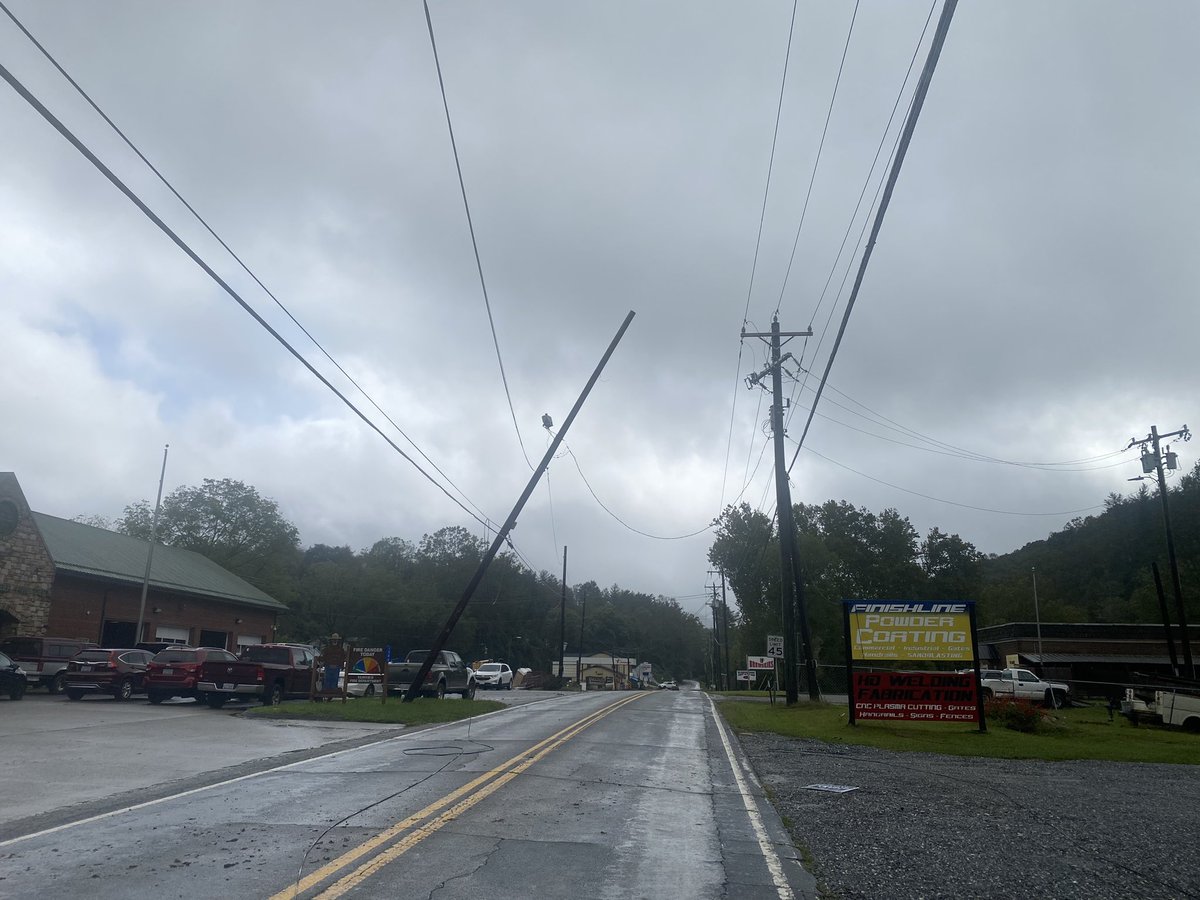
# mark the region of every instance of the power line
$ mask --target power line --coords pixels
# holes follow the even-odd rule
[[[860,1],[856,0],[829,104],[801,214],[790,256],[774,315],[778,316],[794,261],[799,239],[806,215],[821,157],[825,140],[836,99],[851,38],[853,32]]]
[[[486,524],[423,469],[320,372],[251,306],[117,176],[29,91],[7,68],[0,64],[0,76],[95,167],[219,286],[345,405],[429,481],[466,513],[481,524]]]
[[[931,5],[921,33],[915,46],[903,79],[879,142],[857,201],[847,226],[840,246],[808,326],[811,330],[841,257],[866,192],[868,188],[901,100],[903,96],[934,11],[936,4],[935,0]]]
[[[448,128],[449,135],[475,259],[491,333],[506,397],[522,453],[528,466],[532,469],[533,465],[527,454],[516,415],[507,379],[483,271],[475,232],[453,128],[443,77],[427,0],[423,0],[424,11]]]
[[[679,540],[694,537],[712,529],[712,522],[701,529],[685,534],[668,536],[657,535],[643,531],[632,526],[626,522],[601,501],[584,474],[577,458],[569,446],[564,441],[564,445],[588,491],[599,506],[615,520],[627,529],[639,535],[656,540]]]
[[[810,426],[851,315],[875,244],[919,116],[958,0],[945,0],[942,11],[920,79],[904,126],[884,192],[877,210],[872,230],[861,260],[855,283],[848,300],[841,324],[816,393],[815,398],[795,453],[788,467],[789,472],[794,464]]]
[[[779,92],[767,174],[761,207],[752,265],[743,318],[743,329],[747,323],[759,255],[775,155],[787,74],[790,58],[798,0],[793,0],[793,4]],[[743,339],[739,344],[738,358],[735,370],[734,392],[731,407],[730,423],[720,497],[724,500],[736,413],[741,377],[741,365],[745,343]]]
[[[197,210],[186,200],[166,177],[144,154],[46,48],[13,13],[4,2],[0,0],[0,8],[63,77],[222,247],[304,334],[312,343],[413,448],[423,458],[435,469],[442,478],[482,515],[486,515],[391,417],[358,382],[342,366],[291,312]]]
[[[952,506],[996,514],[1027,517],[1052,517],[1078,514],[1103,508],[1103,504],[1078,509],[1055,512],[1023,512],[981,507],[936,497],[901,487],[874,477],[837,461],[820,453],[809,446],[797,447],[797,451],[804,449],[823,460],[869,480],[905,493]]]
[[[901,446],[930,453],[977,462],[982,462],[1052,472],[1090,472],[1125,465],[1129,460],[1122,459],[1114,463],[1075,468],[1066,463],[1031,463],[1011,461],[987,456],[967,451],[958,451],[957,448],[946,449],[936,446],[924,446],[907,442],[855,426],[823,413],[816,413],[818,417],[853,431]],[[1095,460],[1107,459],[1117,455],[1121,455],[1126,451],[1118,450],[1099,457]],[[827,401],[855,415],[861,415],[834,401]],[[926,437],[922,439],[932,443],[940,443]]]

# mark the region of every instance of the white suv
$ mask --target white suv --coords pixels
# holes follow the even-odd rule
[[[478,688],[483,689],[512,689],[513,673],[508,664],[493,662],[482,664],[475,674],[475,681]]]

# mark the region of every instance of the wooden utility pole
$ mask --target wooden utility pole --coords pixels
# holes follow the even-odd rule
[[[1160,442],[1163,438],[1179,437],[1184,441],[1189,441],[1192,435],[1185,424],[1180,430],[1159,436],[1156,426],[1151,426],[1150,436],[1142,440],[1132,439],[1126,450],[1138,444],[1142,449],[1143,473],[1156,472],[1163,514],[1169,567],[1181,633],[1181,644],[1184,660],[1185,671],[1189,672],[1192,679],[1196,678],[1196,669],[1193,662],[1186,615],[1169,511],[1168,491],[1162,463],[1163,457]],[[1169,453],[1168,468],[1177,469],[1175,454]],[[1151,451],[1146,450],[1147,443],[1153,446]]]
[[[565,613],[566,591],[567,546],[564,544],[563,553],[563,571],[561,589],[560,618],[560,639],[559,644],[560,648],[558,676],[560,680],[560,685],[565,676],[564,669],[565,645]]]
[[[426,678],[491,563],[516,523],[521,512],[553,457],[582,406],[634,317],[634,312],[630,311],[607,348],[559,431],[552,441],[512,510],[483,557],[455,607],[431,647],[404,697],[404,702],[412,702],[419,694]]]
[[[726,590],[726,584],[723,569],[720,573],[722,580],[721,584],[723,627],[725,646],[724,670],[727,683],[732,674],[730,663],[730,643],[728,619],[728,612]]]
[[[798,652],[805,662],[810,699],[816,701],[819,697],[808,620],[804,602],[787,471],[784,460],[784,402],[782,392],[782,362],[792,354],[781,355],[782,337],[811,336],[812,331],[782,332],[776,315],[769,333],[742,332],[742,337],[757,337],[770,341],[771,360],[765,369],[747,378],[749,387],[761,386],[762,380],[770,373],[773,401],[771,412],[774,447],[778,529],[781,560],[781,593],[784,636],[784,676],[786,701],[790,706],[798,701]],[[797,629],[802,643],[797,647]]]

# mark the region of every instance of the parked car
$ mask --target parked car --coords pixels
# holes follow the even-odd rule
[[[506,663],[490,662],[482,665],[475,673],[475,685],[481,689],[503,689],[512,690],[514,673]]]
[[[339,675],[338,684],[338,690],[344,690],[348,696],[363,697],[375,697],[377,692],[382,690],[382,676],[350,671],[350,682],[346,685],[346,673],[344,669]]]
[[[441,698],[448,693],[457,693],[464,699],[473,699],[476,688],[474,672],[456,652],[442,650],[439,654],[419,689],[422,696]],[[388,663],[388,690],[393,693],[407,693],[430,651],[426,650],[409,651],[403,662]]]
[[[65,669],[66,686],[65,692],[69,700],[81,700],[87,693],[98,692],[110,694],[118,700],[127,700],[135,693],[144,693],[147,667],[154,654],[145,650],[126,648],[105,649],[98,648],[81,651],[70,660]]]
[[[150,703],[158,704],[171,697],[194,697],[200,704],[206,701],[205,695],[198,687],[200,669],[208,660],[237,663],[237,657],[224,649],[175,646],[162,651],[154,656],[148,665],[146,677],[146,692]]]
[[[26,673],[18,664],[4,653],[0,651],[0,694],[6,695],[12,700],[21,700],[27,687]]]
[[[670,680],[659,683],[659,689],[669,690],[673,691],[677,691],[678,689],[677,683],[674,680]]]
[[[97,647],[96,643],[70,638],[46,637],[26,637],[18,636],[5,639],[0,643],[0,650],[21,666],[26,675],[27,686],[46,686],[52,694],[61,694],[65,686],[66,680],[64,671],[68,661],[80,651]]]

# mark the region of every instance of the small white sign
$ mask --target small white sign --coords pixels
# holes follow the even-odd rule
[[[736,681],[752,682],[754,677],[754,672],[749,670],[737,670]]]
[[[773,658],[784,658],[784,637],[781,635],[767,635],[767,655]]]

